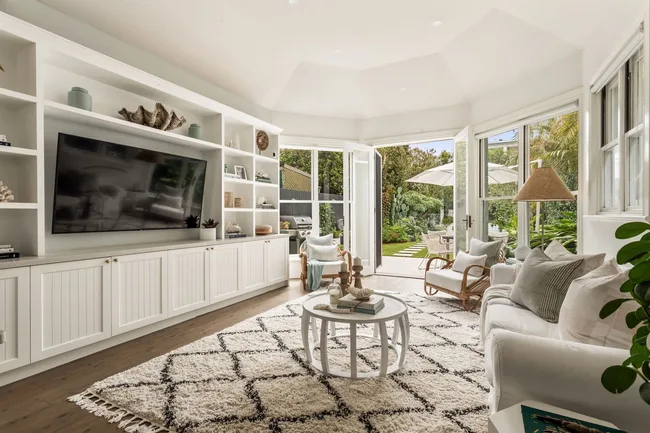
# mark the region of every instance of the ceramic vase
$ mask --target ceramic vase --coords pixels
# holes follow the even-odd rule
[[[200,125],[194,123],[190,125],[188,132],[189,137],[197,139],[203,139],[202,130]]]
[[[92,98],[86,89],[79,87],[73,87],[68,93],[68,105],[77,108],[89,111],[92,111]]]
[[[217,228],[201,228],[200,231],[200,240],[206,241],[215,240],[216,240],[217,234]]]

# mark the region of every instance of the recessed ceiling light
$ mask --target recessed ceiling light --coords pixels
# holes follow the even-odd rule
[[[340,53],[344,50],[340,49],[334,49],[334,52],[336,53]]]
[[[442,21],[438,20],[434,21],[431,24],[432,27],[438,27],[442,25],[443,23]]]
[[[297,5],[299,4],[299,0],[288,0],[288,3],[291,5]]]
[[[407,90],[407,86],[403,86],[399,89],[402,91],[403,91]]]

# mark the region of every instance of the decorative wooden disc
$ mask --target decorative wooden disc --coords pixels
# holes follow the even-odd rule
[[[258,131],[256,135],[256,144],[258,148],[261,152],[267,149],[269,144],[269,139],[268,134],[264,131]]]

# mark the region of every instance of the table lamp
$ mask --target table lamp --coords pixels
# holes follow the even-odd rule
[[[514,198],[514,201],[521,202],[541,202],[541,226],[542,228],[541,241],[542,250],[544,247],[544,225],[545,221],[544,206],[544,202],[551,201],[572,201],[576,199],[573,194],[564,183],[553,168],[549,167],[540,167],[533,170],[531,175]]]

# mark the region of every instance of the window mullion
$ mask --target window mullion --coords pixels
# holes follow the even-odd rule
[[[627,145],[625,138],[627,111],[627,103],[628,95],[626,71],[625,65],[619,70],[618,79],[618,131],[619,153],[619,181],[617,186],[619,193],[617,206],[621,211],[625,211],[626,207],[627,187],[627,178],[628,174],[627,163],[628,158]]]

